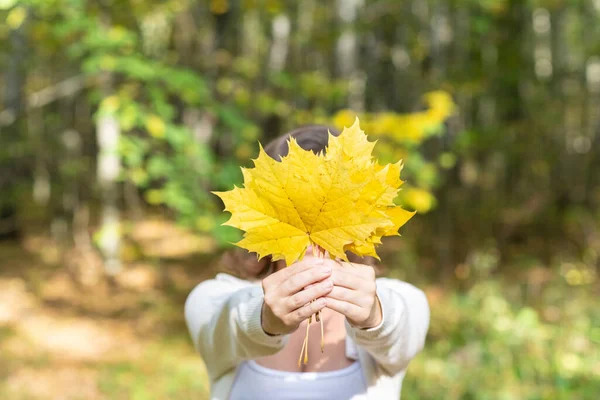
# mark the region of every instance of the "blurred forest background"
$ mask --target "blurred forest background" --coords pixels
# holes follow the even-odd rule
[[[248,166],[259,145],[301,124],[324,123],[341,128],[352,123],[357,114],[384,162],[404,158],[406,184],[398,201],[420,213],[402,229],[403,237],[385,242],[382,251],[387,273],[425,289],[433,311],[427,349],[411,364],[403,389],[403,398],[492,400],[597,399],[600,392],[600,99],[600,0],[354,0],[286,2],[282,0],[0,0],[0,398],[11,399],[156,399],[208,398],[208,384],[202,362],[193,350],[183,322],[183,302],[193,285],[215,274],[217,257],[240,233],[219,225],[228,218],[211,190],[227,190],[241,181],[240,166]]]

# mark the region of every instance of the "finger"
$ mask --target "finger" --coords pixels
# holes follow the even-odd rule
[[[373,267],[368,265],[359,264],[340,261],[335,268],[342,269],[348,273],[352,274],[360,278],[367,279],[375,279],[375,271]]]
[[[365,319],[368,315],[365,318],[364,314],[368,313],[363,308],[349,302],[343,301],[329,297],[326,297],[327,307],[332,310],[344,315],[347,318],[351,320],[358,321]]]
[[[297,325],[309,317],[313,315],[325,307],[327,303],[326,298],[322,297],[312,302],[310,302],[303,306],[295,310],[288,314],[287,321],[289,325]]]
[[[339,286],[334,286],[331,291],[326,296],[333,299],[350,303],[360,307],[370,307],[370,297],[366,295],[361,295],[360,292],[343,287]]]
[[[364,279],[375,279],[376,275],[374,267],[369,265],[355,264],[354,268],[352,268],[352,264],[348,270],[363,278]]]
[[[287,305],[289,312],[294,310],[302,307],[308,303],[316,299],[324,296],[330,293],[333,287],[333,281],[330,279],[326,279],[316,284],[310,285],[310,288],[302,290],[292,296],[287,298]]]
[[[309,289],[317,285],[321,282],[323,281],[321,281],[319,282],[313,283],[308,285],[303,288],[304,290]]]
[[[339,286],[351,289],[359,289],[363,285],[368,283],[368,281],[348,271],[343,268],[334,268],[331,274],[333,281],[335,286]]]
[[[270,280],[270,284],[277,286],[281,284],[292,276],[296,274],[310,269],[315,266],[315,259],[311,257],[305,257],[304,259],[295,263],[288,267],[282,269],[274,273],[267,278]]]
[[[322,265],[313,267],[293,275],[279,286],[279,294],[286,297],[294,294],[311,284],[321,281],[331,275],[332,271],[331,264],[326,262]]]

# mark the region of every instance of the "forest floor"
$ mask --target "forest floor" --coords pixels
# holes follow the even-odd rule
[[[136,238],[134,252],[151,253],[151,257],[129,262],[117,279],[117,288],[98,278],[100,271],[94,271],[94,263],[79,271],[72,264],[73,260],[84,256],[59,250],[55,243],[46,236],[27,235],[21,242],[0,242],[0,398],[13,400],[28,399],[166,399],[208,398],[208,384],[203,363],[192,347],[183,319],[183,306],[187,293],[200,281],[214,274],[206,258],[202,256],[203,242],[198,242],[188,234],[163,221],[153,220],[138,224],[130,237]]]
[[[26,233],[19,242],[0,241],[0,399],[18,400],[177,399],[207,399],[209,390],[205,367],[192,346],[183,318],[183,307],[187,295],[196,284],[214,275],[214,245],[209,238],[192,235],[161,219],[147,219],[124,227],[123,270],[111,283],[104,278],[100,258],[90,245],[63,249],[46,234]],[[525,269],[520,266],[502,269],[502,274],[471,279],[468,288],[461,289],[425,281],[419,269],[404,266],[388,271],[391,276],[413,282],[426,291],[432,312],[427,345],[423,354],[413,360],[403,387],[403,397],[425,399],[593,400],[600,389],[600,319],[597,303],[600,281],[574,287],[565,280],[574,276],[543,267]]]

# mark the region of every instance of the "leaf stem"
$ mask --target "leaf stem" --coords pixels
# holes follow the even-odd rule
[[[309,335],[309,331],[310,325],[312,321],[312,317],[313,316],[309,317],[308,322],[306,326],[306,333],[305,340],[306,344],[304,356],[304,365],[306,365],[308,361],[308,353]]]
[[[324,332],[323,321],[320,317],[321,310],[320,312],[317,312],[316,317],[317,321],[320,323],[321,341],[321,353],[324,353]],[[318,246],[318,254],[319,258],[324,258],[325,254],[325,250],[322,247]]]
[[[308,354],[309,332],[310,325],[312,321],[313,316],[311,315],[308,319],[306,328],[306,332],[302,347],[298,361],[298,367],[300,367],[303,361],[304,365],[306,365],[308,361]],[[323,320],[321,317],[321,311],[314,313],[315,321],[320,323],[321,341],[320,345],[322,354],[324,351],[324,329]],[[313,257],[318,258],[324,258],[325,254],[325,250],[320,246],[316,244],[312,243],[312,249]]]
[[[323,322],[321,318],[320,317],[320,310],[317,314],[317,317],[316,317],[320,324],[321,338],[321,353],[324,353],[324,331]]]
[[[298,367],[300,367],[302,363],[302,358],[305,351],[306,345],[306,343],[308,335],[306,335],[304,339],[300,355],[298,361]]]

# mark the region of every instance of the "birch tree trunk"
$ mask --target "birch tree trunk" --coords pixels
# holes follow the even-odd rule
[[[364,111],[365,89],[365,80],[364,73],[358,69],[358,38],[355,27],[357,15],[360,7],[364,4],[362,0],[338,0],[337,12],[341,27],[341,31],[336,44],[336,63],[339,76],[349,80],[349,89],[348,104],[350,108],[355,111]]]
[[[117,180],[119,176],[121,168],[118,152],[118,145],[120,137],[120,127],[113,107],[103,107],[96,123],[96,136],[98,147],[97,170],[97,178],[102,194],[102,211],[99,246],[103,256],[105,272],[109,275],[114,275],[121,271],[120,252],[120,215],[118,205],[119,192]],[[110,73],[106,72],[102,82],[105,101],[112,93],[112,82]],[[104,29],[108,31],[110,24],[106,16],[102,22]]]
[[[102,193],[102,204],[101,237],[99,245],[105,262],[105,272],[111,276],[121,271],[121,265],[119,256],[120,246],[120,219],[118,205],[118,185],[117,181],[121,167],[117,151],[120,134],[120,129],[116,116],[110,112],[105,112],[98,118],[96,123],[98,150],[97,177]],[[108,83],[104,93],[110,93],[110,87]]]
[[[268,65],[271,72],[279,72],[283,70],[285,66],[287,58],[289,46],[289,39],[291,28],[291,23],[289,17],[283,13],[274,18],[272,25],[272,42]]]

